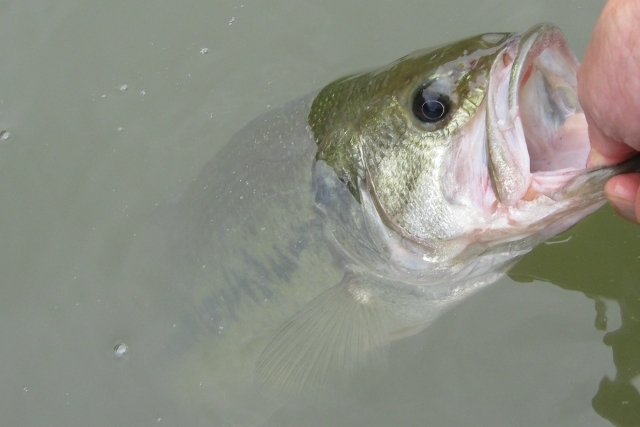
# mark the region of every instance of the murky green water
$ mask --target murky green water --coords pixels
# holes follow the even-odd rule
[[[482,32],[524,29],[543,20],[560,25],[577,55],[582,56],[602,1],[530,0],[355,2],[284,1],[167,1],[53,2],[19,0],[0,3],[0,127],[10,134],[0,145],[0,424],[10,426],[209,426],[210,417],[159,381],[164,339],[177,321],[181,301],[138,283],[124,283],[121,278],[135,234],[157,205],[179,193],[236,130],[267,109],[311,91],[340,76],[388,62],[413,50]],[[366,393],[332,410],[307,408],[280,410],[268,422],[268,426],[578,426],[640,426],[640,228],[625,223],[605,208],[525,258],[507,277],[444,315],[423,333],[392,345],[389,371]],[[114,346],[123,341],[130,347],[125,357],[115,357]]]

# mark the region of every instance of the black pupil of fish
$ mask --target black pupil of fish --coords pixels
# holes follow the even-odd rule
[[[433,91],[428,88],[424,88],[423,90],[417,93],[414,101],[413,110],[414,114],[420,121],[432,123],[439,121],[445,118],[449,110],[449,99],[446,95]]]

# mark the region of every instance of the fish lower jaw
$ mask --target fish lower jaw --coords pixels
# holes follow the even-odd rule
[[[549,172],[539,172],[530,174],[529,185],[520,200],[523,202],[533,202],[539,197],[545,196],[554,199],[554,195],[560,191],[573,179],[581,174],[585,173],[586,169],[581,169],[568,168]]]

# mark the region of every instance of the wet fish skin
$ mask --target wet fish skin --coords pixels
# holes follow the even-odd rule
[[[281,405],[343,399],[351,378],[362,369],[378,370],[385,362],[387,345],[393,340],[419,332],[444,310],[500,278],[511,264],[539,243],[569,227],[603,203],[602,178],[591,178],[621,171],[613,168],[598,172],[556,164],[566,174],[556,180],[553,171],[526,170],[511,150],[538,150],[531,141],[509,146],[511,129],[534,127],[531,121],[549,118],[533,107],[521,113],[488,110],[489,99],[502,102],[501,89],[510,104],[538,98],[532,95],[538,86],[572,92],[577,65],[556,28],[546,24],[523,33],[499,33],[476,36],[446,46],[418,51],[378,70],[342,78],[318,91],[272,110],[243,127],[203,170],[163,219],[167,249],[160,280],[175,290],[184,321],[171,338],[175,352],[166,382],[190,403],[205,409],[213,419],[240,425],[256,425]],[[442,122],[422,124],[410,109],[416,92],[433,83],[451,99],[451,111]],[[567,96],[546,101],[554,110],[552,135],[566,130],[565,123],[582,112]],[[523,188],[509,189],[493,179],[518,175],[529,181],[542,180],[530,201],[513,195]],[[554,50],[550,54],[518,52],[522,39],[533,50],[541,38]],[[530,85],[508,67],[531,71]],[[586,157],[588,141],[577,141],[577,152]],[[486,118],[493,114],[508,123],[502,128]],[[520,95],[508,92],[504,85],[522,87]]]

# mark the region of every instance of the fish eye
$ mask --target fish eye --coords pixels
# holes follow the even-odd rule
[[[415,95],[413,103],[413,113],[419,121],[427,123],[434,123],[443,120],[447,115],[450,109],[450,101],[449,97],[429,85],[427,85],[420,88]]]

